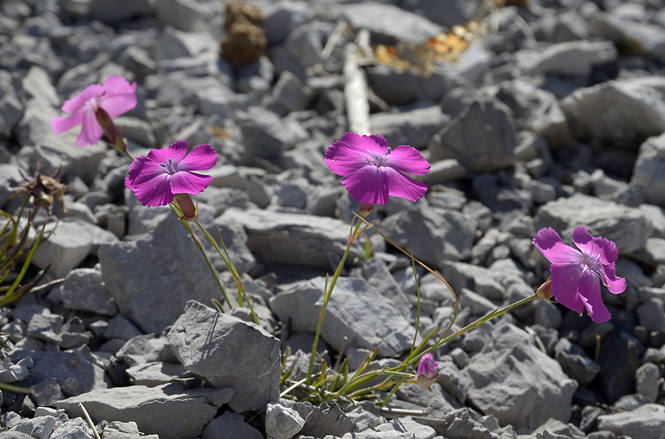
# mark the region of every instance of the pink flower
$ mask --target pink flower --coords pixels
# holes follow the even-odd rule
[[[116,117],[130,110],[136,106],[137,102],[135,91],[136,83],[130,85],[124,77],[114,75],[110,77],[102,84],[94,84],[87,87],[76,97],[66,101],[62,107],[63,111],[73,114],[54,118],[51,124],[54,133],[59,134],[82,123],[82,129],[76,141],[76,146],[84,146],[97,143],[105,132],[97,119],[97,112],[101,109],[112,118]]]
[[[340,140],[333,143],[325,152],[325,161],[332,171],[338,175],[343,176],[342,183],[353,198],[357,201],[364,204],[387,204],[389,195],[406,198],[412,201],[416,201],[422,197],[427,190],[427,186],[403,174],[403,172],[418,175],[423,175],[429,172],[431,166],[422,156],[418,150],[407,145],[401,145],[391,151],[387,141],[382,135],[361,136],[352,132],[347,132]]]
[[[128,175],[125,180],[126,186],[134,192],[141,203],[146,206],[155,206],[166,205],[172,202],[176,194],[196,194],[202,192],[212,181],[212,176],[201,175],[193,172],[212,168],[216,164],[217,155],[210,145],[204,144],[194,147],[188,155],[188,146],[187,142],[180,140],[170,145],[168,149],[152,150],[145,156],[140,156],[132,162]]]
[[[417,382],[422,386],[428,388],[435,382],[439,372],[438,365],[440,364],[434,360],[433,354],[427,353],[422,356],[419,364],[417,370]]]
[[[600,237],[596,238],[592,237],[584,226],[576,226],[573,235],[573,239],[579,250],[566,245],[552,228],[544,228],[537,232],[532,242],[551,263],[551,292],[558,302],[576,312],[581,314],[585,307],[593,321],[600,323],[608,321],[612,316],[602,301],[599,280],[603,283],[612,294],[620,294],[626,289],[626,280],[615,276],[615,262],[618,256],[618,250],[614,242]]]

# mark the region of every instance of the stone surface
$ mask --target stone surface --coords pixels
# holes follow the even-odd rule
[[[159,222],[153,232],[134,242],[122,242],[102,246],[99,252],[100,265],[104,282],[121,312],[146,333],[159,332],[172,323],[180,316],[187,301],[193,299],[207,302],[212,298],[220,297],[221,293],[209,268],[206,264],[201,263],[201,254],[186,229],[174,215],[170,214]],[[158,314],[153,310],[159,309]]]
[[[370,349],[379,348],[378,355],[382,357],[398,355],[409,348],[413,339],[415,330],[403,316],[395,310],[391,303],[382,300],[381,294],[363,279],[339,278],[329,301],[321,330],[321,337],[336,350],[353,347]],[[293,286],[289,290],[274,297],[270,302],[271,309],[283,321],[291,321],[292,329],[315,333],[322,304],[325,279],[320,277]]]
[[[199,436],[204,428],[215,416],[219,407],[228,401],[232,392],[228,390],[204,389],[186,390],[180,385],[173,383],[155,387],[138,386],[122,387],[94,391],[60,401],[57,406],[66,410],[70,417],[84,416],[78,404],[83,404],[93,421],[98,422],[109,419],[125,422],[135,422],[141,431],[151,434],[157,434],[161,438],[179,438],[184,439]]]
[[[231,409],[237,413],[263,409],[267,403],[277,401],[279,394],[280,364],[280,342],[261,328],[255,325],[216,311],[195,301],[189,301],[184,313],[173,325],[167,337],[179,360],[188,370],[204,378],[216,388],[233,390],[233,395],[227,403]],[[252,349],[244,348],[252,345]]]
[[[647,404],[628,412],[604,415],[598,416],[598,428],[601,430],[607,430],[612,432],[617,435],[623,435],[631,437],[638,437],[646,439],[656,439],[662,437],[662,432],[665,427],[665,406],[654,404]]]
[[[435,161],[447,159],[454,159],[470,171],[482,173],[494,171],[512,166],[515,162],[514,150],[518,143],[514,124],[511,118],[509,109],[502,103],[495,98],[477,93],[470,93],[466,90],[458,89],[448,94],[442,106],[445,113],[451,114],[452,121],[434,136],[428,146],[431,152],[431,159]]]
[[[494,415],[502,425],[509,424],[517,428],[525,428],[534,429],[552,417],[566,423],[571,417],[570,402],[577,387],[576,383],[565,375],[558,363],[531,344],[529,336],[510,324],[499,325],[492,331],[493,337],[491,343],[479,354],[471,358],[466,370],[473,382],[468,397],[473,404],[484,413]]]
[[[65,282],[58,287],[60,299],[66,308],[75,310],[88,311],[107,316],[114,316],[118,313],[118,309],[111,295],[104,285],[100,269],[93,269],[79,268],[70,271],[65,280]]]
[[[639,148],[638,157],[635,163],[631,180],[631,183],[644,185],[645,189],[645,201],[648,203],[665,207],[665,175],[665,135],[659,135],[661,136],[648,138]]]
[[[342,256],[348,239],[348,226],[341,221],[335,219],[280,212],[276,212],[254,209],[245,209],[229,208],[217,221],[240,224],[244,227],[247,234],[247,246],[260,261],[296,265],[327,267],[329,263],[329,254]],[[360,256],[359,244],[355,244],[348,258],[352,259]]]

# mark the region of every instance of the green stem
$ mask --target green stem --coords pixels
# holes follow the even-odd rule
[[[206,253],[198,238],[197,238],[188,221],[184,219],[180,219],[181,223],[186,227],[193,239],[195,243],[201,252],[215,279],[218,285],[227,304],[230,303],[220,279],[219,278],[217,272],[209,258]],[[168,204],[174,212],[179,218],[181,217],[178,206],[173,203]]]
[[[328,276],[326,276],[326,282],[324,290],[324,295],[323,302],[319,317],[311,354],[305,383],[308,385],[311,383],[311,377],[313,369],[316,352],[324,317],[328,302],[331,296],[336,283],[340,275],[349,252],[353,244],[362,232],[358,233],[362,222],[357,223],[354,231],[352,220],[351,227],[351,231],[345,251],[329,285],[328,284]]]
[[[237,271],[230,260],[225,257],[222,253],[222,251],[210,233],[202,226],[197,219],[195,223],[213,246],[216,250],[234,279],[237,288],[247,302],[251,314],[255,324],[259,325],[259,321],[240,279],[239,275]],[[228,299],[225,294],[225,298],[228,304]],[[220,240],[221,242],[221,235]]]

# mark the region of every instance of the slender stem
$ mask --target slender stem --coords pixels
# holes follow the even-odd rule
[[[323,302],[319,317],[311,354],[308,369],[306,383],[308,386],[311,382],[311,377],[313,369],[316,352],[324,317],[328,302],[331,296],[336,283],[340,275],[349,252],[353,244],[362,232],[358,233],[362,222],[357,223],[354,230],[352,220],[351,227],[351,231],[345,251],[329,285],[328,284],[328,276],[326,276],[326,283],[324,293]]]
[[[218,285],[227,304],[231,304],[230,303],[220,279],[215,268],[207,255],[200,241],[196,236],[188,221],[181,218],[181,223],[186,227],[203,256],[213,275]],[[181,216],[178,208],[174,203],[170,203],[169,205],[176,215],[180,218]]]
[[[204,235],[214,247],[222,259],[234,279],[238,290],[243,296],[247,302],[250,312],[255,323],[259,326],[259,321],[257,316],[248,297],[237,272],[231,261],[221,253],[222,251],[215,240],[206,229],[202,226],[197,219],[195,222]],[[228,297],[224,296],[228,304]]]

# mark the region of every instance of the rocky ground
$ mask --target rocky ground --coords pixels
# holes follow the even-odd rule
[[[665,2],[661,0],[537,0],[518,2],[411,0],[355,3],[329,0],[261,2],[244,22],[215,0],[6,0],[0,3],[0,208],[14,214],[20,201],[9,197],[27,172],[60,170],[68,189],[61,221],[33,260],[39,268],[51,264],[47,280],[65,278],[65,282],[1,310],[0,329],[4,338],[0,382],[33,388],[31,396],[2,391],[1,438],[93,438],[80,410],[82,402],[105,439],[146,437],[177,438],[450,438],[662,438],[665,434],[665,95]],[[368,129],[394,144],[414,145],[432,163],[427,196],[415,204],[398,198],[371,214],[379,230],[444,276],[461,297],[457,328],[497,307],[527,297],[548,277],[548,263],[530,243],[537,229],[553,226],[569,244],[576,224],[618,244],[617,274],[628,279],[628,289],[620,296],[604,295],[613,319],[603,325],[546,301],[532,302],[436,351],[441,373],[430,391],[414,385],[403,385],[387,411],[368,403],[311,405],[278,397],[282,354],[297,378],[311,348],[325,274],[334,271],[346,244],[350,219],[358,207],[323,162],[323,151],[346,131]],[[182,138],[192,145],[208,143],[220,154],[212,185],[197,198],[202,224],[219,229],[251,296],[263,328],[252,325],[244,307],[221,316],[210,308],[220,292],[192,239],[167,208],[144,208],[123,185],[130,160],[102,144],[80,148],[74,145],[78,129],[56,136],[49,128],[63,101],[114,73],[137,82],[138,106],[116,120],[134,157]],[[356,368],[371,348],[380,347],[376,367],[394,363],[408,350],[415,328],[415,286],[409,260],[376,235],[369,234],[374,256],[365,260],[362,242],[357,243],[328,308],[320,352],[333,365],[341,351]],[[421,332],[448,326],[455,307],[449,293],[432,275],[421,271]],[[418,44],[457,25],[472,23],[425,47]],[[231,296],[234,283],[213,255]],[[43,210],[35,222],[52,220]]]

